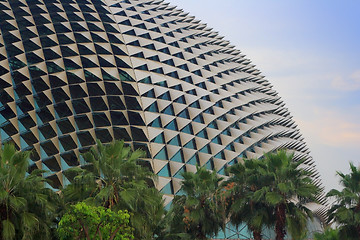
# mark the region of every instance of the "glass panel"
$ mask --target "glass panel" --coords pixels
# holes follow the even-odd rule
[[[93,127],[93,126],[91,122],[86,115],[77,115],[79,116],[75,116],[75,121],[77,125],[77,128],[80,130],[88,129]]]
[[[96,83],[87,83],[88,90],[89,96],[94,96],[105,95],[105,93],[101,87]]]
[[[182,175],[182,173],[186,172],[185,171],[185,168],[183,167],[177,172],[176,173],[174,176],[175,178],[184,179]]]
[[[159,111],[157,105],[155,101],[154,103],[150,105],[146,110],[145,108],[145,111],[154,112],[158,112]]]
[[[122,112],[112,111],[110,111],[111,118],[113,125],[118,125],[122,126],[120,125],[128,126],[129,124],[125,116]]]
[[[128,118],[129,116],[130,125],[136,125],[145,126],[145,123],[142,117],[141,118],[141,114],[137,112],[128,111]]]
[[[60,118],[67,117],[72,115],[72,111],[70,109],[67,105],[66,103],[62,103],[54,105],[54,107],[56,111],[56,113],[59,119]]]
[[[77,148],[77,146],[75,142],[73,140],[69,135],[65,135],[67,136],[63,136],[59,137],[59,140],[61,144],[65,151],[71,150]]]
[[[104,100],[100,97],[92,97],[90,98],[90,102],[92,110],[93,111],[104,111],[108,110],[108,108]]]
[[[193,134],[192,126],[190,124],[188,125],[181,130],[181,132],[191,134]]]
[[[88,106],[84,100],[82,99],[78,99],[80,100],[74,100],[73,99],[72,104],[77,115],[78,114],[90,112],[90,110]]]
[[[161,190],[162,193],[167,194],[172,194],[174,193],[173,188],[171,184],[171,182],[169,183],[162,189]]]
[[[147,142],[148,140],[145,134],[142,129],[133,127],[131,127],[131,131],[132,135],[134,141],[140,141]]]
[[[79,164],[79,162],[77,157],[75,153],[73,152],[75,151],[68,151],[70,152],[63,153],[60,155],[63,160],[68,164],[66,165],[73,166],[78,166]]]
[[[106,116],[105,113],[93,113],[93,117],[94,121],[96,127],[100,127],[111,126],[111,124],[109,120]]]
[[[39,127],[38,128],[40,132],[44,138],[45,139],[49,139],[55,137],[57,135],[55,131],[53,129],[49,124],[44,125]]]
[[[72,99],[83,98],[89,96],[86,93],[80,85],[71,85],[69,86],[70,92]]]
[[[154,127],[156,127],[161,128],[162,126],[160,118],[156,118],[153,122],[149,124],[149,126]]]
[[[75,130],[73,126],[69,120],[67,119],[61,119],[63,120],[59,120],[58,119],[57,124],[62,134],[71,133],[69,132],[74,132]]]
[[[27,129],[29,129],[35,126],[36,126],[36,124],[32,118],[27,114],[19,118],[19,122]]]
[[[57,37],[60,44],[63,45],[75,43],[74,41],[64,34],[57,34]],[[41,34],[44,35],[50,35],[48,34]]]
[[[95,140],[92,137],[89,132],[78,132],[77,135],[80,142],[81,146],[87,146],[95,144]]]
[[[171,177],[170,173],[170,169],[168,164],[166,164],[157,174],[158,176],[167,177]]]
[[[35,136],[31,131],[27,131],[21,134],[21,138],[29,145],[32,145],[38,142],[38,140]]]
[[[140,100],[135,97],[133,97],[125,96],[125,100],[127,108],[127,109],[132,110],[142,110],[142,109],[139,102]]]
[[[152,142],[165,144],[165,141],[164,134],[162,133],[159,135],[150,142]]]
[[[41,119],[38,120],[41,120],[43,124],[48,122],[52,120],[54,120],[54,116],[51,113],[48,108],[43,108],[41,109],[36,111],[37,116]]]
[[[169,106],[165,108],[162,112],[162,113],[170,115],[175,116],[175,115],[172,105],[169,105]]]
[[[183,154],[181,150],[180,150],[169,160],[172,161],[183,163],[184,162],[184,158]]]
[[[54,99],[56,103],[63,102],[69,100],[70,100],[70,98],[65,92],[62,88],[55,88],[57,89],[52,89],[51,91]]]
[[[174,137],[168,144],[171,145],[181,146],[181,141],[179,136]]]
[[[81,55],[81,61],[84,68],[91,68],[98,67],[100,66],[89,59],[85,57],[82,57]]]
[[[130,136],[126,130],[125,128],[113,127],[114,135],[115,139],[127,141],[131,141],[131,137]]]
[[[190,141],[183,147],[187,148],[196,149],[196,145],[195,140],[192,140]]]
[[[96,137],[98,139],[102,142],[104,143],[108,143],[112,141],[113,141],[113,139],[111,135],[107,129],[95,129]]]
[[[199,165],[200,165],[200,163],[197,155],[196,154],[190,158],[187,162],[189,164],[196,165],[194,166]]]
[[[57,148],[55,146],[51,141],[48,141],[40,143],[41,148],[45,151],[48,156],[51,156],[57,154],[59,152]],[[60,168],[56,163],[57,167],[59,167],[56,171],[60,171],[61,170]],[[55,161],[57,160],[55,159],[54,159]],[[45,161],[46,160],[42,161],[45,162]],[[54,162],[54,164],[53,167],[55,164]],[[47,166],[49,167],[48,164]]]
[[[207,145],[205,146],[201,149],[200,148],[199,152],[208,153],[206,154],[211,154],[211,150],[209,146]]]
[[[7,123],[1,127],[5,132],[8,136],[10,136],[14,135],[18,133],[18,130],[9,122]]]
[[[166,129],[175,130],[173,131],[178,131],[176,120],[174,118],[174,120],[169,123],[169,124],[165,126]]]
[[[125,110],[125,106],[122,101],[120,97],[113,96],[109,96],[107,97],[110,110]]]
[[[154,157],[154,159],[167,160],[168,160],[167,152],[165,147],[157,153]]]
[[[95,54],[94,52],[85,46],[80,44],[76,45],[78,46],[78,48],[80,55],[91,55]]]

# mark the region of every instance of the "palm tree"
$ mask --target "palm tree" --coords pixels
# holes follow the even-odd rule
[[[140,189],[136,195],[137,197],[133,200],[128,202],[126,210],[127,208],[132,214],[131,219],[131,223],[135,230],[135,234],[134,232],[135,239],[139,239],[150,240],[155,239],[155,236],[159,236],[164,226],[163,218],[165,213],[164,202],[162,195],[157,189],[153,188],[146,188],[144,189]]]
[[[30,152],[17,152],[13,144],[6,144],[0,151],[0,234],[0,239],[6,240],[17,239],[50,239],[50,228],[53,223],[55,207],[51,200],[56,199],[56,194],[49,189],[45,187],[45,181],[41,176],[42,171],[38,170],[34,170],[31,174],[27,174],[29,158]]]
[[[337,173],[341,178],[340,182],[343,187],[341,191],[333,189],[327,193],[327,197],[336,197],[336,203],[330,208],[329,213],[329,221],[335,220],[339,225],[339,235],[341,239],[360,239],[360,168],[356,168],[351,162],[350,167],[351,172],[348,174],[344,174],[338,171]]]
[[[311,176],[313,173],[301,167],[301,164],[305,161],[293,161],[294,153],[289,154],[284,150],[278,150],[277,152],[265,154],[264,163],[266,167],[266,171],[264,173],[269,179],[268,184],[255,192],[254,194],[256,199],[262,199],[264,196],[266,200],[274,209],[276,240],[283,240],[286,234],[286,228],[294,239],[300,239],[306,229],[307,219],[312,218],[312,213],[305,205],[309,202],[316,202],[316,198],[320,192],[320,189],[313,182]]]
[[[130,147],[127,147],[123,141],[115,141],[104,146],[98,139],[97,144],[88,151],[82,155],[83,159],[89,164],[82,166],[84,168],[74,168],[69,171],[70,175],[75,175],[70,184],[63,191],[65,197],[67,202],[88,200],[92,200],[108,208],[118,207],[129,199],[135,198],[132,187],[148,188],[148,184],[154,174],[139,164],[138,165],[139,158],[145,154],[140,150],[132,151]]]
[[[237,226],[243,223],[245,223],[250,231],[252,231],[255,240],[262,240],[262,229],[266,226],[270,226],[273,221],[272,217],[273,209],[265,200],[265,197],[259,198],[255,195],[256,191],[267,185],[269,181],[269,177],[263,173],[265,172],[266,166],[262,160],[254,159],[249,159],[240,164],[240,162],[230,167],[229,170],[231,177],[223,184],[227,192],[227,198],[229,205],[228,212],[230,216],[230,221],[233,225]]]
[[[181,227],[183,232],[185,230],[191,237],[191,239],[207,239],[207,236],[218,233],[219,229],[224,225],[224,220],[222,217],[222,211],[218,200],[217,191],[219,186],[219,182],[223,179],[217,176],[215,172],[211,172],[202,167],[201,168],[197,167],[197,173],[186,172],[182,174],[184,181],[183,179],[181,190],[186,194],[181,196],[176,196],[173,201],[172,211],[175,212],[176,219],[174,219],[173,227]]]
[[[156,226],[162,219],[164,212],[162,196],[153,186],[153,182],[155,175],[147,168],[139,164],[139,158],[143,156],[144,152],[140,150],[132,151],[131,148],[125,145],[124,141],[115,141],[105,146],[97,139],[97,144],[88,151],[83,156],[88,165],[83,166],[84,169],[76,168],[71,171],[76,175],[70,184],[63,190],[64,196],[67,202],[72,203],[79,201],[84,201],[103,206],[110,209],[117,210],[125,209],[132,213],[131,221],[132,225],[135,229],[135,239],[151,239],[156,230]]]
[[[315,233],[314,236],[314,240],[340,240],[339,234],[339,230],[337,229],[333,229],[329,227],[328,227],[326,228],[325,228],[324,232],[320,233]]]

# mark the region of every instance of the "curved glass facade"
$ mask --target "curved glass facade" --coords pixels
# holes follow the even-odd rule
[[[67,183],[66,170],[81,163],[80,153],[92,146],[97,138],[105,143],[117,139],[123,139],[135,149],[140,148],[147,152],[145,160],[159,177],[156,187],[165,194],[166,203],[170,202],[173,196],[179,193],[182,172],[195,171],[197,163],[222,175],[227,167],[246,157],[260,157],[266,152],[285,147],[296,152],[296,159],[305,158],[305,166],[314,172],[314,180],[319,183],[318,174],[313,167],[313,161],[298,129],[281,99],[268,82],[242,53],[207,26],[181,10],[157,0],[0,0],[0,132],[1,142],[14,142],[18,149],[32,150],[32,167],[47,170],[47,177],[53,179],[55,189]]]

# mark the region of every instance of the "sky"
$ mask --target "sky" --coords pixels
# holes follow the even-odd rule
[[[339,179],[336,175],[336,171],[349,173],[349,161],[360,167],[360,10],[360,1],[356,0],[292,0],[275,0],[166,0],[172,5],[177,6],[200,20],[222,36],[249,58],[270,82],[286,104],[301,132],[309,148],[322,178],[325,191],[335,188],[340,189]]]

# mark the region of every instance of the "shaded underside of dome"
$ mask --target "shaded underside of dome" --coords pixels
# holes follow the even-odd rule
[[[97,138],[106,143],[116,139],[122,139],[134,148],[142,148],[147,154],[145,160],[159,177],[156,187],[165,194],[167,203],[179,192],[182,172],[195,171],[197,164],[224,175],[226,167],[246,158],[257,158],[270,151],[285,148],[295,151],[295,160],[306,159],[305,166],[314,172],[314,181],[320,184],[312,159],[300,133],[284,104],[270,84],[241,52],[204,24],[180,10],[161,1],[135,0],[8,0],[0,0],[0,130],[2,142],[14,142],[19,149],[32,151],[32,168],[48,170],[47,176],[53,180],[55,189],[67,183],[66,170],[81,163],[80,153],[92,146]]]

